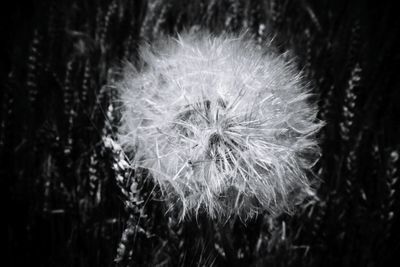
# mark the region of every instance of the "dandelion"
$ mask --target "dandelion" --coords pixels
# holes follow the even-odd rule
[[[263,50],[245,34],[214,36],[208,33],[181,34],[176,38],[167,38],[155,44],[142,46],[140,52],[142,63],[140,67],[127,66],[120,81],[116,85],[120,92],[120,99],[122,103],[120,128],[118,141],[127,152],[132,155],[131,162],[133,168],[146,168],[160,188],[168,204],[179,210],[182,218],[189,214],[205,212],[212,218],[236,215],[246,219],[262,212],[273,214],[291,211],[295,203],[312,193],[312,180],[309,175],[314,164],[319,157],[319,147],[315,135],[323,124],[316,119],[317,108],[309,99],[310,89],[296,65],[283,54],[277,54],[271,44]]]

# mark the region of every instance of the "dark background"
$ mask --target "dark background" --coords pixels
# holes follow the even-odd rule
[[[400,151],[400,93],[399,12],[395,5],[396,1],[261,0],[187,1],[182,0],[132,1],[128,0],[44,1],[14,2],[8,7],[3,6],[1,29],[2,36],[0,110],[0,172],[3,201],[2,220],[6,222],[7,252],[2,261],[7,266],[207,266],[213,264],[217,266],[387,266],[399,262],[400,238],[398,231],[400,216],[399,155]],[[323,181],[318,191],[319,200],[300,207],[294,216],[283,215],[274,220],[262,215],[245,225],[236,219],[224,224],[211,221],[204,216],[180,223],[172,216],[165,215],[165,208],[150,183],[142,180],[143,172],[133,175],[113,165],[118,157],[117,152],[103,146],[102,137],[113,136],[118,119],[117,112],[111,112],[115,91],[105,85],[115,79],[116,71],[125,58],[135,62],[140,41],[156,39],[163,34],[171,34],[192,26],[209,29],[214,32],[249,29],[259,41],[267,40],[267,31],[274,33],[282,51],[290,47],[320,98],[320,118],[328,122],[321,134],[323,156],[315,170]],[[116,174],[124,175],[124,183],[116,183]],[[132,184],[138,185],[138,190],[129,195]]]

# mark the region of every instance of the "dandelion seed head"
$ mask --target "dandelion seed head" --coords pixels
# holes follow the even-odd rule
[[[315,135],[323,124],[316,119],[317,110],[315,105],[309,101],[310,89],[296,65],[284,55],[278,54],[269,45],[262,50],[246,35],[226,35],[214,36],[208,33],[180,35],[176,38],[167,38],[156,44],[142,46],[140,52],[142,66],[138,68],[128,64],[118,85],[122,105],[122,116],[118,141],[126,151],[132,152],[131,167],[148,169],[151,176],[160,187],[169,204],[179,209],[182,217],[204,211],[211,217],[227,217],[237,215],[245,219],[262,212],[273,214],[291,210],[296,201],[312,193],[312,182],[308,175],[319,156],[319,147]]]

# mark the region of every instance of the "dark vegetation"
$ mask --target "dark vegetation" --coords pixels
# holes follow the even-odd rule
[[[67,1],[39,1],[21,4],[15,1],[8,9],[3,5],[1,78],[0,105],[0,172],[4,208],[2,214],[7,226],[6,233],[8,250],[5,256],[6,266],[196,266],[200,265],[233,266],[386,266],[398,260],[400,207],[399,164],[400,137],[399,14],[394,5],[383,1],[274,0],[188,1],[71,0]],[[207,28],[215,32],[248,28],[262,42],[270,28],[284,49],[290,47],[297,56],[300,66],[313,83],[320,100],[320,118],[328,123],[321,134],[323,155],[316,171],[323,181],[318,191],[319,200],[301,207],[294,216],[282,215],[274,221],[263,215],[245,225],[235,219],[222,226],[202,216],[181,223],[165,213],[165,208],[150,183],[142,179],[143,173],[132,174],[118,164],[118,150],[104,147],[103,136],[112,136],[116,122],[113,102],[115,91],[105,85],[115,78],[115,70],[124,59],[136,60],[138,44],[144,40],[152,41],[164,33],[171,34],[192,26]]]

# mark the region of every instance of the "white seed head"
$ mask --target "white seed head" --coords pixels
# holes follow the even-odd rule
[[[132,167],[148,169],[153,179],[160,187],[169,204],[178,208],[182,216],[204,211],[211,217],[228,217],[235,214],[245,219],[261,212],[273,214],[291,210],[294,204],[312,191],[309,175],[312,166],[319,157],[319,148],[315,135],[322,125],[316,118],[316,106],[309,101],[309,88],[293,62],[284,55],[276,54],[271,46],[260,49],[246,34],[214,36],[208,33],[181,34],[178,38],[167,38],[156,44],[142,46],[140,52],[143,67],[138,68],[128,65],[120,82],[116,85],[120,91],[120,99],[122,103],[122,118],[120,129],[119,141],[126,151],[133,152]]]

